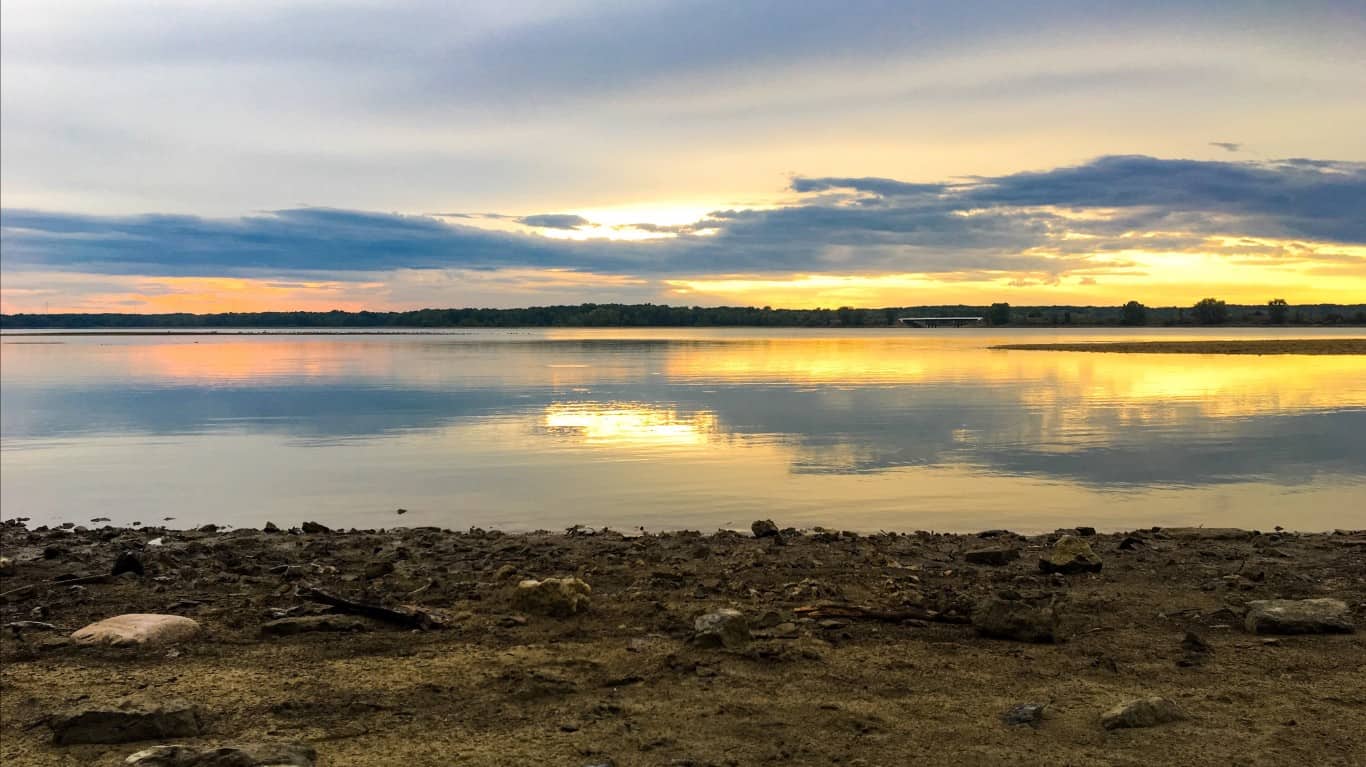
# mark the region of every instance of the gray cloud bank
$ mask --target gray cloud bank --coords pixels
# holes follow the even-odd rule
[[[801,195],[793,204],[775,209],[716,211],[691,227],[667,227],[676,237],[647,241],[566,241],[450,223],[431,217],[320,208],[287,209],[226,220],[174,215],[116,217],[21,209],[0,211],[0,247],[5,272],[48,271],[179,276],[261,276],[324,272],[333,279],[392,269],[554,268],[613,274],[689,276],[804,272],[871,273],[1039,272],[1053,274],[1083,271],[1094,253],[1134,248],[1130,233],[1152,234],[1141,245],[1176,250],[1199,247],[1211,236],[1270,238],[1350,244],[1366,244],[1366,163],[1297,159],[1262,162],[1223,162],[1163,159],[1145,156],[1108,156],[1077,166],[944,183],[916,183],[884,178],[794,178],[790,188]],[[573,229],[593,223],[573,213],[524,216],[518,222],[535,228]]]

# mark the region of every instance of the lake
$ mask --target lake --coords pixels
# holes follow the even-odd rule
[[[1277,337],[1273,330],[1047,330],[551,329],[446,331],[414,334],[50,336],[6,332],[0,353],[0,508],[39,525],[107,518],[114,524],[289,526],[310,519],[341,527],[435,526],[557,530],[575,524],[633,530],[742,528],[758,517],[803,528],[967,531],[1002,527],[1031,532],[1083,524],[1105,529],[1182,525],[1318,530],[1366,526],[1366,357],[1150,355],[989,350],[992,344],[1053,341]],[[1294,330],[1292,337],[1360,336],[1362,331]]]

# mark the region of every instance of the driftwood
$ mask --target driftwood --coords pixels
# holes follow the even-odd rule
[[[887,610],[856,605],[834,604],[820,604],[794,608],[793,612],[797,615],[816,619],[837,618],[856,620],[869,620],[892,623],[900,623],[908,621],[921,621],[960,624],[970,623],[970,619],[963,616],[942,613],[918,607],[910,607]]]
[[[342,612],[367,617],[405,627],[425,630],[445,628],[445,620],[435,614],[410,606],[397,609],[357,602],[308,586],[300,586],[296,593],[300,597],[331,606]]]
[[[65,632],[73,631],[73,629],[60,627],[50,623],[35,621],[17,621],[4,624],[3,628],[12,631],[17,635],[26,630],[58,631]]]
[[[106,582],[112,577],[106,573],[101,575],[81,576],[62,579],[56,579],[35,584],[30,584],[0,593],[0,598],[32,590],[41,585],[52,586],[64,586]]]

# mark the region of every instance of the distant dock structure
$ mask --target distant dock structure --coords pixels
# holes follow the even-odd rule
[[[976,316],[941,316],[937,317],[898,317],[898,324],[905,327],[920,328],[951,327],[978,326],[983,324],[984,317]]]

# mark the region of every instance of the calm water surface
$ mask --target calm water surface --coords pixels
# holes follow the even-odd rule
[[[0,349],[0,505],[5,517],[86,524],[96,517],[147,524],[296,524],[308,518],[348,527],[423,525],[558,529],[576,523],[645,529],[743,527],[759,516],[798,526],[910,530],[1047,529],[1084,523],[1104,528],[1186,524],[1313,529],[1366,525],[1366,357],[1123,355],[988,350],[996,342],[1270,336],[1264,332],[903,330],[612,330],[478,331],[415,335],[46,337],[6,334]],[[1361,334],[1295,330],[1294,337]]]

